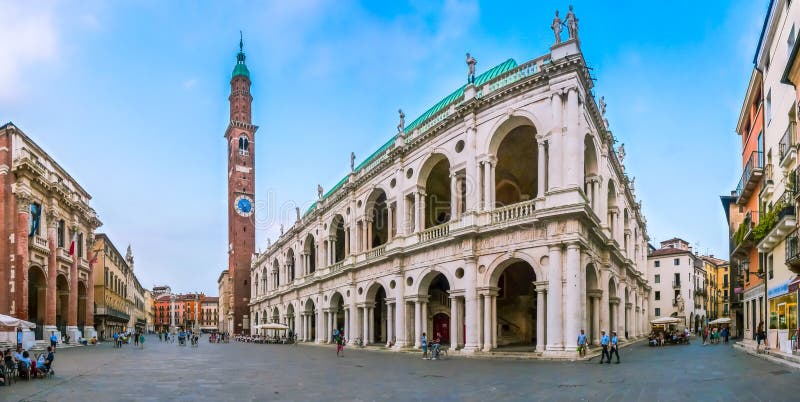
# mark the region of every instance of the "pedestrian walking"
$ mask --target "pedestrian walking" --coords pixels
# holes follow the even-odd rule
[[[703,341],[703,345],[707,345],[707,341],[709,334],[708,326],[703,329],[702,337]]]
[[[611,359],[608,348],[609,348],[610,339],[609,337],[604,330],[602,331],[601,332],[602,336],[601,337],[601,344],[602,350],[600,364],[603,364],[604,360],[604,358],[607,358],[607,363],[611,363]]]
[[[139,333],[137,332],[138,333],[134,333],[133,338],[134,336],[134,345],[137,349],[139,345]]]
[[[140,349],[144,349],[145,336],[143,332],[142,334],[139,335],[139,341]]]
[[[722,336],[725,344],[727,344],[729,341],[729,333],[728,328],[723,328],[722,332]]]
[[[608,363],[611,363],[611,356],[615,354],[616,354],[616,364],[620,363],[619,351],[619,347],[617,333],[614,331],[612,331],[611,344],[611,348],[610,352],[608,356]]]
[[[50,344],[53,349],[54,353],[55,352],[57,344],[58,338],[55,332],[56,331],[52,332],[50,339]]]
[[[114,344],[114,348],[118,348],[120,344],[118,340],[119,340],[119,334],[118,332],[114,332],[113,336]]]
[[[581,329],[580,333],[578,336],[577,340],[579,356],[584,357],[586,354],[587,341],[587,337],[583,329]]]
[[[421,338],[421,343],[423,354],[422,359],[425,360],[429,360],[428,355],[428,349],[426,333],[423,332]]]
[[[344,345],[346,341],[343,335],[343,331],[339,331],[336,337],[337,352],[337,356],[342,357],[344,357],[343,351]]]

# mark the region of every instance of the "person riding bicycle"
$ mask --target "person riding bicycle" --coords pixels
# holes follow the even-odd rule
[[[440,333],[437,332],[432,342],[432,349],[433,355],[432,360],[435,360],[439,358],[440,346],[441,341],[441,337]]]

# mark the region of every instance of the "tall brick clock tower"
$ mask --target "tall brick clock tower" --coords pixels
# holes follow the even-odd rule
[[[251,109],[252,97],[250,91],[250,74],[246,66],[242,39],[240,39],[240,49],[230,83],[232,88],[229,96],[230,112],[230,122],[225,134],[228,156],[228,212],[229,242],[228,246],[229,262],[228,268],[232,287],[233,332],[238,333],[250,334],[249,316],[250,285],[249,283],[251,259],[255,251],[255,217],[254,194],[255,189],[254,140],[255,132],[259,128],[251,123]]]

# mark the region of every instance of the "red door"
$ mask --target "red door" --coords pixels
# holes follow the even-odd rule
[[[446,344],[450,344],[449,331],[449,316],[443,313],[439,313],[433,316],[433,322],[434,338],[436,333],[441,334],[441,342]],[[430,338],[433,339],[433,337]]]

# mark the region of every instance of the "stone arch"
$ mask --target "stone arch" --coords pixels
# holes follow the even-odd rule
[[[534,258],[524,251],[512,251],[512,252],[502,254],[494,258],[487,266],[488,268],[484,277],[484,280],[478,282],[483,286],[496,286],[499,277],[507,266],[517,261],[523,261],[531,266],[538,281],[546,280],[546,272],[536,263]]]
[[[333,254],[334,263],[341,261],[345,258],[345,236],[344,219],[341,214],[336,214],[331,221],[329,227],[329,237],[334,240],[333,247],[334,245]]]
[[[497,266],[490,277],[491,281],[489,285],[497,289],[496,304],[496,312],[493,324],[497,329],[497,339],[495,340],[497,347],[512,345],[526,345],[535,346],[537,341],[537,320],[539,315],[537,303],[539,295],[536,291],[534,283],[540,280],[533,265],[526,261],[518,258],[509,258]]]
[[[69,286],[69,282],[65,274],[58,274],[56,281],[57,296],[56,311],[56,325],[62,333],[66,333],[67,317],[68,312],[69,294],[70,290]]]
[[[540,132],[539,128],[543,126],[535,115],[525,110],[515,110],[504,119],[498,119],[489,131],[491,134],[479,148],[478,153],[484,152],[489,155],[496,155],[501,143],[505,137],[514,129],[521,126],[532,126],[536,132]]]
[[[268,273],[267,266],[266,263],[263,267],[262,265],[261,274],[261,285],[262,293],[266,293],[269,290],[268,285]]]
[[[278,323],[280,322],[280,312],[278,308],[278,306],[274,306],[271,313],[270,320],[271,322]]]
[[[418,273],[416,278],[415,278],[413,287],[410,289],[408,294],[413,295],[419,295],[423,296],[428,295],[427,291],[432,282],[438,274],[444,275],[451,286],[456,283],[456,279],[450,270],[435,266],[430,266],[423,269]]]
[[[292,332],[295,333],[297,332],[297,320],[298,316],[296,313],[295,307],[293,303],[289,303],[286,307],[286,323]]]
[[[450,176],[451,162],[445,154],[441,153],[432,153],[421,166],[418,178],[418,185],[424,189],[424,206],[423,229],[439,225],[448,222],[451,218],[451,204],[454,198],[451,189],[451,180]]]
[[[600,302],[603,290],[600,281],[600,276],[598,271],[594,262],[588,262],[585,267],[585,288],[586,292],[585,296],[586,314],[585,312],[586,321],[584,325],[589,343],[600,339]]]
[[[364,210],[366,220],[368,221],[366,226],[367,234],[367,248],[373,248],[385,244],[388,240],[388,213],[387,192],[382,188],[376,186],[367,198],[365,203]]]
[[[587,133],[584,138],[584,182],[584,193],[587,197],[590,207],[597,210],[597,190],[599,186],[599,161],[597,147],[591,134]]]
[[[36,331],[38,336],[46,320],[46,310],[47,276],[43,267],[36,265],[30,265],[28,272],[28,315],[27,320],[37,324]]]
[[[493,170],[494,178],[494,206],[499,207],[535,199],[538,195],[538,182],[539,178],[538,169],[539,150],[536,127],[526,121],[522,121],[506,132],[505,130],[495,133],[495,137],[502,138],[493,153],[496,157],[496,163]]]

